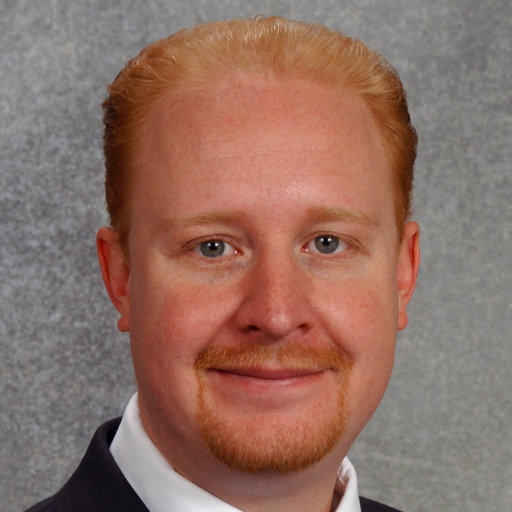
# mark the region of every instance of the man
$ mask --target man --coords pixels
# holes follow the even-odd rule
[[[122,71],[110,87],[105,107],[106,192],[112,227],[99,229],[97,240],[100,265],[109,296],[119,313],[118,328],[129,333],[138,389],[122,418],[100,426],[80,467],[60,492],[31,511],[330,511],[391,511],[389,507],[358,497],[355,472],[345,455],[381,400],[391,374],[396,332],[407,325],[406,308],[414,290],[419,261],[419,227],[408,219],[416,140],[401,83],[389,65],[362,44],[330,30],[275,17],[205,24],[150,45]]]

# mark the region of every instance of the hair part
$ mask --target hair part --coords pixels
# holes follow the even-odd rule
[[[126,251],[130,220],[130,192],[131,176],[135,171],[137,142],[145,119],[158,99],[174,91],[206,87],[217,79],[236,71],[262,76],[307,78],[317,82],[333,85],[343,94],[348,89],[356,92],[365,102],[374,116],[382,138],[395,185],[394,206],[399,235],[411,211],[413,171],[416,154],[417,134],[411,123],[404,89],[397,73],[382,57],[361,42],[318,24],[308,24],[277,17],[260,18],[212,22],[182,30],[143,49],[138,56],[130,60],[108,88],[108,96],[103,103],[104,117],[104,149],[106,172],[105,186],[107,207],[112,227],[118,232],[122,245]]]

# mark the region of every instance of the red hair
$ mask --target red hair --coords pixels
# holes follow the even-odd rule
[[[183,30],[148,46],[136,57],[130,60],[108,88],[109,95],[104,102],[104,148],[106,171],[106,201],[112,227],[117,230],[124,246],[129,228],[130,175],[134,172],[135,150],[141,125],[157,100],[172,91],[205,87],[229,72],[238,71],[262,75],[309,78],[314,81],[334,85],[342,94],[349,89],[355,91],[364,100],[374,116],[383,139],[395,185],[394,204],[397,225],[401,234],[403,225],[410,214],[414,162],[416,155],[417,135],[410,121],[405,91],[396,71],[379,55],[361,42],[318,24],[308,24],[277,17],[268,17],[207,23]]]

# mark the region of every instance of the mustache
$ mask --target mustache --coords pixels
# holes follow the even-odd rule
[[[294,370],[319,371],[328,370],[342,370],[347,371],[351,368],[347,355],[340,350],[333,347],[321,348],[295,344],[289,345],[242,344],[237,346],[223,347],[207,347],[200,351],[196,358],[194,367],[196,371],[209,369],[222,370],[242,369],[247,367],[282,368]]]

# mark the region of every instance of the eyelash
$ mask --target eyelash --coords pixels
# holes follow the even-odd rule
[[[228,246],[231,250],[229,255],[234,255],[239,254],[242,252],[233,245],[233,244],[221,238],[217,238],[210,238],[201,241],[195,244],[192,248],[193,251],[200,256],[208,257],[203,250],[203,246],[206,244],[222,244],[223,247]],[[217,256],[213,256],[209,259],[215,259],[225,255],[223,250],[223,252]]]
[[[329,256],[342,254],[355,245],[338,236],[328,233],[320,233],[309,239],[307,243],[302,246],[302,251],[308,253],[313,253],[325,256]],[[218,237],[213,237],[194,242],[191,246],[192,251],[200,257],[207,259],[217,259],[223,257],[232,256],[242,254],[242,251],[236,247],[233,243],[220,236]],[[224,247],[228,246],[229,254],[225,254],[224,249],[220,254],[208,256],[202,249],[205,249],[204,244],[210,244],[216,243],[220,244]],[[336,244],[332,252],[323,252],[317,241],[322,238],[336,240]]]
[[[314,252],[320,254],[326,255],[326,256],[338,254],[345,252],[349,247],[350,249],[350,244],[338,236],[327,233],[321,233],[310,239],[305,246],[304,252]],[[320,239],[329,239],[335,241],[335,246],[333,252],[322,252],[320,245],[321,244]],[[324,244],[323,247],[327,249],[327,244]],[[315,249],[312,248],[311,245],[315,245]]]

